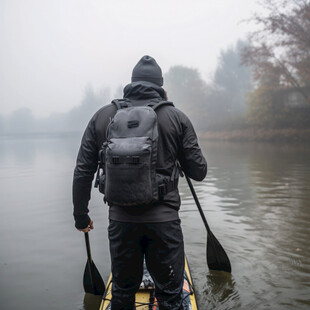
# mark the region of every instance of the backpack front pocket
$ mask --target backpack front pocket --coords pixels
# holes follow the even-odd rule
[[[152,140],[148,137],[132,137],[128,138],[115,138],[110,140],[106,150],[106,166],[105,199],[112,205],[126,206],[143,205],[151,203],[153,199],[152,174],[151,168],[152,156]]]

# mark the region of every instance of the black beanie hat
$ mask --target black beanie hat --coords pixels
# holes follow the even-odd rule
[[[155,60],[155,59],[150,56],[146,55],[144,55],[136,65],[133,70],[131,80],[132,82],[141,81],[148,81],[156,84],[160,86],[163,86],[163,80],[162,73],[161,69]]]

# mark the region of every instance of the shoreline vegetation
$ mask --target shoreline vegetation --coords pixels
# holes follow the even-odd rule
[[[201,131],[197,130],[197,135],[201,140],[212,141],[223,141],[227,142],[231,141],[246,142],[278,142],[282,143],[303,142],[310,142],[310,128],[285,128],[281,129],[261,128],[243,128],[245,129],[221,130],[213,130]],[[30,132],[22,132],[0,133],[0,139],[20,138],[24,139],[25,137],[30,138],[59,138],[57,137],[68,138],[73,137],[81,138],[84,132],[79,130],[75,130],[73,131],[44,131],[40,132],[36,131]]]
[[[310,129],[304,129],[288,128],[278,129],[256,128],[248,128],[246,129],[238,129],[227,131],[213,131],[199,132],[198,134],[199,138],[204,140],[221,141],[232,141],[249,142],[253,141],[266,142],[310,142]]]

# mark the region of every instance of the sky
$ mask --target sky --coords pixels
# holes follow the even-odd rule
[[[165,74],[173,65],[182,65],[198,69],[205,81],[210,80],[216,67],[220,51],[236,43],[237,39],[244,39],[252,26],[240,21],[247,19],[259,9],[255,0],[160,0],[152,1],[138,0],[0,0],[0,114],[4,115],[23,107],[30,108],[36,117],[43,117],[53,113],[66,112],[81,102],[86,88],[92,86],[95,92],[109,86],[112,90],[129,83],[133,67],[143,55],[154,56]]]

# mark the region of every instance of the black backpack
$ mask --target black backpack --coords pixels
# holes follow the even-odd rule
[[[95,187],[99,187],[99,191],[104,194],[104,199],[109,205],[128,206],[139,206],[148,205],[163,199],[165,194],[177,188],[178,180],[178,170],[176,166],[173,171],[173,175],[169,178],[163,176],[156,173],[158,135],[156,110],[164,106],[173,106],[172,102],[167,101],[155,102],[151,102],[143,106],[132,106],[130,100],[126,99],[119,99],[111,102],[117,107],[117,111],[107,128],[107,140],[103,145],[99,153],[99,161]]]

